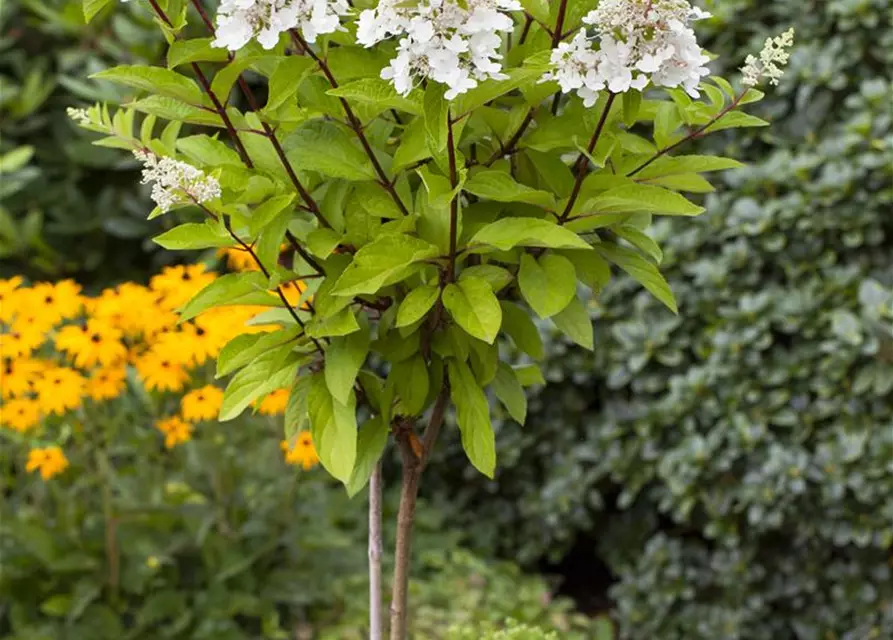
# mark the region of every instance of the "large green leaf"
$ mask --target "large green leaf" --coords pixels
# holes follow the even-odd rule
[[[229,374],[247,364],[262,353],[296,339],[302,331],[297,327],[265,333],[252,333],[238,335],[226,344],[220,351],[217,358],[215,377],[219,379]]]
[[[272,111],[288,101],[295,101],[297,89],[301,83],[316,67],[315,63],[309,56],[288,56],[281,59],[270,77],[267,103],[265,107],[265,111]]]
[[[188,104],[198,106],[209,104],[200,87],[192,80],[174,71],[161,67],[134,65],[121,65],[94,74],[90,77],[97,79],[107,80],[142,90],[157,96],[163,96],[170,97]]]
[[[355,144],[354,137],[333,122],[318,119],[305,124],[289,136],[284,143],[288,150],[287,158],[297,168],[303,171],[314,171],[329,177],[361,181],[375,179],[376,174],[368,158],[362,149]]]
[[[437,256],[439,252],[437,247],[420,239],[403,234],[389,233],[380,236],[359,250],[355,255],[351,263],[344,271],[334,286],[333,293],[339,296],[352,296],[377,293],[382,287],[401,281],[418,269],[417,263]]]
[[[489,224],[478,231],[471,239],[471,244],[483,244],[505,251],[517,246],[541,247],[546,248],[567,248],[590,249],[590,245],[573,232],[554,223],[540,218],[508,217]]]
[[[342,337],[336,337],[332,339],[326,349],[325,360],[325,380],[331,393],[336,400],[342,404],[346,404],[351,393],[358,374],[369,352],[370,340],[369,331],[362,329]]]
[[[527,411],[527,398],[523,388],[514,370],[508,364],[500,363],[491,385],[496,396],[509,412],[513,419],[521,425],[525,423]]]
[[[485,395],[467,364],[451,358],[447,362],[451,396],[457,411],[457,420],[461,433],[463,447],[472,465],[489,478],[493,478],[496,464],[495,437],[490,419],[489,406]]]
[[[420,414],[424,408],[429,393],[430,379],[425,360],[421,353],[417,352],[410,358],[393,363],[388,382],[393,384],[402,404],[400,412],[412,416]]]
[[[253,401],[278,389],[290,386],[297,373],[301,358],[298,354],[294,353],[290,345],[284,345],[261,354],[242,369],[233,377],[226,389],[220,411],[219,419],[224,422],[235,418]]]
[[[656,266],[647,260],[634,250],[607,243],[596,244],[596,251],[611,263],[615,264],[641,284],[674,313],[678,313],[678,308],[674,297],[669,285]]]
[[[313,376],[299,376],[291,387],[284,417],[284,435],[287,440],[294,438],[299,432],[304,430],[309,423],[309,395],[313,382]]]
[[[576,276],[574,266],[568,259],[561,256],[548,254],[536,259],[525,253],[521,259],[518,281],[522,295],[534,311],[542,318],[548,318],[560,312],[573,300],[576,293]]]
[[[210,37],[203,38],[178,39],[171,43],[167,55],[167,63],[169,70],[184,64],[196,62],[225,62],[228,58],[228,52],[222,48],[214,47],[212,43],[214,39]]]
[[[367,483],[386,446],[388,435],[390,431],[390,425],[383,416],[377,416],[367,421],[360,427],[357,442],[357,456],[353,471],[346,487],[348,495],[353,498]]]
[[[357,442],[356,401],[355,394],[351,391],[347,403],[341,403],[332,396],[322,374],[315,374],[308,396],[308,410],[314,444],[323,467],[334,477],[344,483],[348,483],[352,474],[356,458]]]
[[[438,298],[440,291],[439,287],[431,285],[423,285],[411,291],[404,299],[401,303],[398,309],[395,326],[402,327],[411,325],[422,319],[434,305]]]
[[[703,207],[697,206],[678,193],[657,186],[642,184],[630,184],[611,189],[586,202],[580,209],[587,215],[596,215],[608,213],[643,212],[670,215],[695,216],[700,214],[704,211]]]
[[[479,197],[502,202],[522,202],[549,208],[554,207],[555,203],[554,196],[548,192],[535,189],[517,182],[507,172],[496,170],[487,170],[475,173],[464,185],[464,190]]]
[[[575,298],[562,311],[551,318],[557,328],[575,343],[589,350],[593,350],[594,344],[592,321],[580,299]]]
[[[492,344],[495,340],[502,322],[502,310],[491,286],[484,280],[473,277],[468,277],[460,280],[457,284],[448,284],[443,290],[443,304],[460,327],[473,336],[488,343]]]
[[[501,304],[503,315],[502,327],[518,348],[536,360],[542,360],[545,355],[544,348],[541,336],[529,313],[512,302],[502,301]]]
[[[379,77],[364,78],[342,85],[337,88],[328,91],[329,95],[345,98],[351,103],[362,103],[376,106],[382,109],[396,109],[416,115],[422,115],[421,92],[414,92],[407,96],[401,96],[394,88],[392,83]]]
[[[228,274],[218,277],[189,300],[179,312],[181,321],[189,320],[207,309],[217,306],[250,304],[273,306],[279,304],[279,300],[267,290],[268,284],[267,278],[260,272],[253,271]]]
[[[220,229],[217,225],[206,222],[204,223],[185,223],[171,229],[153,238],[153,242],[166,249],[173,250],[190,250],[218,247],[227,247],[232,246],[236,243],[225,230]]]

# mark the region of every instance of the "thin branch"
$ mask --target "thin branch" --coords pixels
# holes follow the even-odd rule
[[[589,157],[593,152],[600,138],[606,123],[611,108],[616,98],[617,94],[613,93],[609,93],[605,106],[592,137],[587,147],[587,153],[580,153],[574,167],[575,181],[571,195],[564,210],[559,218],[560,223],[565,222],[569,216],[579,196],[586,173]]]
[[[450,211],[449,264],[446,276],[446,282],[452,282],[455,278],[455,266],[456,260],[459,194],[457,193],[452,198],[450,204]],[[452,122],[449,112],[447,115],[448,143],[449,175],[451,187],[454,191],[458,185],[458,178],[456,153]]]
[[[737,107],[744,96],[746,92],[742,92],[726,107],[703,126],[689,133],[686,137],[667,147],[658,151],[654,156],[625,175],[630,178],[643,170],[661,157],[687,143],[701,136],[704,132]]]
[[[368,554],[370,590],[369,594],[370,602],[370,640],[382,640],[383,636],[382,601],[382,557],[383,553],[382,530],[382,482],[381,461],[375,465],[369,481],[369,515]]]
[[[378,177],[378,182],[388,193],[404,216],[409,215],[409,211],[402,201],[392,182],[388,177],[380,163],[365,134],[363,125],[345,98],[338,97],[347,118],[349,127],[355,132]],[[290,29],[289,33],[294,43],[303,48],[307,55],[314,60],[332,87],[338,89],[339,85],[326,60],[317,55],[296,29]]]
[[[405,640],[408,636],[408,587],[411,556],[412,532],[414,515],[422,471],[425,465],[442,426],[449,401],[449,387],[444,378],[444,383],[432,410],[423,438],[422,458],[417,457],[409,441],[411,431],[399,435],[397,439],[399,445],[403,467],[395,553],[395,565],[392,589],[390,640]]]
[[[555,30],[552,35],[551,46],[553,50],[557,47],[562,38],[562,32],[566,15],[568,0],[561,0],[558,11]],[[552,116],[557,115],[561,97],[561,90],[554,95],[551,110]]]

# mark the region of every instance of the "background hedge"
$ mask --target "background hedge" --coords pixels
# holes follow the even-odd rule
[[[548,351],[548,386],[539,393],[523,430],[507,420],[500,428],[498,483],[485,484],[463,469],[456,447],[440,481],[439,493],[455,505],[478,543],[532,563],[545,559],[575,566],[591,607],[614,606],[626,638],[854,639],[893,637],[893,206],[893,5],[887,0],[717,2],[712,49],[724,56],[758,48],[764,37],[795,24],[797,44],[787,75],[763,106],[772,128],[699,145],[749,162],[750,168],[732,173],[706,200],[707,213],[695,225],[666,221],[659,229],[664,271],[677,297],[681,314],[676,318],[628,281],[608,289],[591,308],[596,325],[596,350],[592,356],[555,339]]]
[[[548,385],[532,400],[529,425],[499,424],[501,459],[496,483],[485,482],[468,467],[455,443],[441,451],[448,465],[432,465],[425,492],[437,530],[443,520],[462,530],[479,555],[495,553],[566,576],[565,586],[588,610],[612,609],[626,638],[849,639],[893,637],[893,215],[893,2],[886,0],[729,0],[715,5],[710,48],[727,61],[759,49],[765,37],[795,25],[798,43],[786,77],[761,108],[774,126],[746,136],[714,137],[699,148],[748,160],[750,168],[725,176],[697,225],[662,224],[663,268],[679,300],[680,316],[671,316],[631,283],[620,280],[591,305],[597,333],[597,352],[589,356],[555,338],[549,346]],[[120,4],[87,30],[83,27],[77,0],[26,1],[2,3],[0,155],[4,155],[0,240],[3,271],[43,277],[73,273],[100,282],[145,276],[167,258],[145,239],[158,229],[142,219],[147,208],[131,162],[93,146],[63,117],[65,106],[115,96],[83,79],[89,73],[117,62],[156,58],[157,33],[138,3]],[[325,584],[320,597],[360,616],[363,603],[342,603],[343,584]],[[220,564],[192,566],[196,557],[185,554],[198,594]],[[345,526],[341,514],[332,520],[308,518],[308,527],[322,535]],[[42,583],[30,609],[59,585]],[[263,563],[250,580],[267,580]]]

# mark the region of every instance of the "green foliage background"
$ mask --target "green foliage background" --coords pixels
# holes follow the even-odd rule
[[[798,41],[787,76],[760,107],[772,128],[711,139],[700,148],[746,160],[751,167],[728,175],[697,222],[659,224],[665,272],[680,304],[677,318],[629,282],[614,283],[590,309],[596,321],[596,352],[589,356],[556,338],[549,344],[548,385],[531,401],[528,425],[522,430],[508,420],[499,428],[500,461],[495,484],[482,479],[467,465],[456,438],[426,478],[431,532],[445,521],[467,532],[467,541],[480,555],[504,555],[528,565],[563,569],[562,557],[589,573],[575,592],[591,608],[611,608],[629,638],[879,638],[893,636],[893,467],[893,92],[893,6],[889,0],[734,0],[717,4],[711,48],[728,65],[743,51],[758,50],[766,36],[794,25]],[[142,489],[161,505],[192,505],[174,519],[136,520],[130,525],[124,610],[147,623],[145,637],[251,637],[264,625],[274,631],[284,610],[290,618],[336,610],[334,638],[362,618],[362,514],[320,479],[266,478],[253,456],[275,455],[275,441],[252,432],[248,441],[196,442],[187,478],[168,477]],[[33,146],[33,157],[3,176],[0,243],[4,271],[47,277],[73,273],[103,282],[149,270],[166,256],[144,240],[158,228],[143,220],[146,205],[133,163],[90,144],[64,117],[65,106],[114,96],[110,85],[98,91],[82,78],[113,63],[155,60],[161,50],[156,31],[134,2],[85,28],[76,1],[3,2],[1,153]],[[4,557],[0,635],[20,624],[53,636],[78,602],[85,610],[105,606],[89,595],[102,578],[102,536],[96,492],[49,487],[2,505]],[[516,570],[463,558],[431,560],[431,581],[420,580],[421,602],[443,602],[469,590],[461,577],[483,573],[513,606],[475,612],[455,624],[498,624],[506,617],[567,630],[534,603],[547,592],[539,580],[515,591]],[[230,462],[239,484],[234,536],[220,533],[207,460],[202,457],[207,447]],[[165,605],[143,598],[147,592],[172,594],[207,618],[207,627],[175,627],[178,611],[151,613]],[[288,512],[301,522],[301,532],[281,539],[238,573],[218,578],[254,554]],[[176,546],[171,560],[149,573],[145,563],[159,541]],[[280,586],[285,599],[308,595],[314,601],[285,603],[262,597],[250,585]],[[48,521],[48,502],[70,506],[65,521]],[[448,544],[433,533],[419,538],[418,548]],[[23,478],[6,471],[4,489],[19,487]],[[278,583],[282,553],[296,557]],[[98,608],[90,624],[116,624]],[[103,632],[85,626],[82,637],[99,638]],[[56,562],[83,559],[61,570]]]

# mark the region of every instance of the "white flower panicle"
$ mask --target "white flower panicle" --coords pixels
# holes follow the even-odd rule
[[[340,29],[340,18],[351,10],[347,0],[222,0],[217,13],[217,31],[213,46],[234,50],[240,49],[255,37],[265,49],[271,49],[278,43],[280,34],[293,28],[299,28],[307,42],[315,42],[318,35],[332,33]]]
[[[426,78],[444,84],[448,87],[445,97],[450,100],[476,86],[479,82],[490,78],[503,79],[500,49],[503,34],[510,33],[514,26],[513,20],[504,12],[522,10],[518,0],[466,0],[464,8],[457,0],[422,0],[412,3],[402,0],[382,0],[376,8],[364,11],[359,16],[357,38],[359,44],[369,47],[389,37],[400,37],[397,55],[381,73],[381,77],[392,81],[397,92],[404,96],[411,91],[416,79]]]
[[[706,12],[693,6],[686,0],[602,0],[597,9],[584,16],[584,22],[594,28],[595,36],[592,40],[581,30],[570,43],[562,43],[553,51],[551,61],[554,69],[543,78],[557,81],[565,93],[576,91],[588,107],[596,102],[599,91],[606,88],[614,94],[643,89],[650,83],[668,88],[683,87],[691,97],[699,97],[698,86],[702,77],[709,74],[706,64],[709,60],[698,44],[690,23],[711,16]]]
[[[745,65],[741,70],[743,74],[743,84],[752,87],[758,85],[763,77],[768,78],[770,84],[777,85],[784,72],[783,68],[788,62],[790,55],[789,48],[793,46],[794,40],[794,29],[792,28],[775,38],[767,38],[764,47],[760,53],[759,58],[750,54],[745,61]]]
[[[68,107],[65,112],[69,118],[80,125],[88,125],[93,123],[87,109],[83,108]]]
[[[167,157],[159,157],[145,149],[134,150],[134,156],[144,164],[142,175],[142,184],[152,183],[151,197],[163,212],[169,211],[174,205],[181,204],[203,203],[221,197],[221,188],[219,182],[213,176],[208,176],[202,171],[184,162]]]

